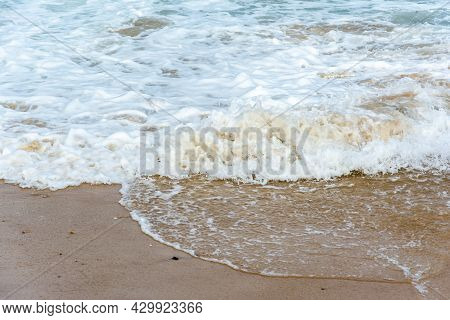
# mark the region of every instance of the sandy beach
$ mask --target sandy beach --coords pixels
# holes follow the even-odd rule
[[[6,184],[0,184],[0,297],[8,299],[419,299],[423,298],[407,280],[398,282],[374,281],[362,281],[316,278],[292,278],[268,277],[236,271],[226,266],[198,259],[159,243],[142,233],[137,223],[130,218],[129,213],[117,202],[120,198],[119,186],[83,186],[54,192],[26,189]],[[441,275],[443,284],[448,283],[448,275]]]

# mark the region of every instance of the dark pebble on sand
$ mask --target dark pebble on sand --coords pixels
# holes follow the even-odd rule
[[[171,259],[176,261],[180,259],[179,258],[175,256],[174,255]]]

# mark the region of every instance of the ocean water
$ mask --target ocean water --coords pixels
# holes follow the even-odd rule
[[[160,129],[166,127],[189,126],[199,132],[202,128],[253,127],[312,128],[302,152],[308,160],[309,176],[300,168],[293,174],[273,175],[263,170],[255,175],[258,180],[297,179],[307,177],[326,178],[343,175],[355,170],[368,173],[391,172],[404,168],[447,170],[450,150],[448,83],[449,11],[444,1],[111,1],[74,1],[2,1],[0,24],[0,178],[25,186],[61,188],[82,183],[121,183],[136,176],[139,166],[139,127],[144,124]],[[232,161],[219,167],[215,176],[249,178],[240,168],[246,160],[240,152],[228,153],[221,138],[218,143],[218,152]],[[187,159],[172,159],[169,153],[160,152],[161,159],[179,167]],[[281,157],[291,147],[288,142],[275,145],[274,155]],[[250,153],[250,160],[260,161],[263,156]],[[185,141],[186,148],[196,147],[196,141]],[[199,149],[197,159],[210,155]],[[204,174],[193,165],[192,172]],[[230,175],[225,169],[236,167]]]
[[[321,206],[296,211],[296,201],[307,201],[292,196],[292,191],[336,180],[346,182],[349,175],[357,173],[357,200],[348,198],[345,187],[333,196],[358,202],[342,211],[345,217],[366,217],[372,180],[382,190],[377,176],[403,180],[408,197],[395,200],[402,203],[401,210],[390,204],[395,197],[389,192],[378,200],[379,215],[391,220],[397,209],[414,221],[427,221],[399,238],[391,237],[388,243],[398,246],[427,239],[419,249],[446,250],[449,211],[448,182],[450,156],[449,73],[450,24],[449,5],[446,1],[236,1],[92,1],[88,0],[0,1],[0,179],[26,187],[59,189],[84,183],[119,183],[124,185],[124,204],[130,208],[147,233],[160,240],[204,258],[223,262],[244,270],[266,274],[293,275],[311,274],[307,269],[293,268],[300,260],[287,257],[301,257],[304,266],[314,263],[295,248],[300,245],[310,245],[303,229],[295,229],[299,242],[292,244],[295,237],[277,238],[272,252],[261,244],[258,256],[248,260],[245,251],[220,249],[216,255],[206,246],[229,237],[225,223],[208,233],[198,231],[206,248],[198,247],[180,225],[180,232],[167,233],[167,226],[156,224],[150,207],[159,205],[158,217],[171,217],[176,212],[188,218],[191,213],[182,186],[174,187],[173,192],[185,206],[157,202],[171,200],[171,194],[160,199],[166,188],[139,176],[142,163],[141,127],[149,128],[150,135],[164,136],[164,144],[149,144],[144,159],[162,164],[154,167],[150,174],[170,177],[168,184],[176,184],[179,177],[194,186],[221,183],[224,199],[231,199],[229,182],[236,181],[247,186],[238,203],[244,223],[259,225],[261,216],[247,215],[252,210],[242,204],[263,185],[277,187],[280,182],[283,190],[260,195],[278,199],[276,209],[287,214],[273,218],[264,216],[268,228],[260,231],[263,243],[278,224],[289,223],[292,214],[312,225],[311,230],[331,230],[342,222],[328,216],[322,229],[320,221],[303,217],[308,212],[325,215]],[[343,267],[317,271],[321,276],[366,277],[382,274],[386,263],[423,289],[425,274],[431,270],[423,260],[432,256],[415,253],[409,261],[401,258],[404,251],[384,250],[384,261],[375,266],[373,256],[380,261],[381,250],[389,244],[374,242],[382,222],[376,220],[372,231],[362,222],[355,229],[368,236],[367,242],[353,242],[353,233],[345,236],[357,247],[373,245],[366,271],[359,275]],[[206,221],[215,221],[223,209],[212,204]],[[435,224],[445,228],[435,242],[429,232]],[[275,268],[267,258],[272,254],[286,262]],[[426,181],[413,180],[405,173],[426,175]],[[439,254],[436,263],[448,263],[448,254]],[[255,128],[260,136],[250,137],[244,135]],[[431,212],[423,219],[424,200]],[[330,246],[324,241],[314,240],[317,247]],[[359,260],[368,258],[355,250],[354,254]],[[267,198],[259,209],[272,206]],[[188,127],[189,135],[176,134]],[[292,251],[282,249],[292,245]]]

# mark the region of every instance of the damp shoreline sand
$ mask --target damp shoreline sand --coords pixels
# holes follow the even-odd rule
[[[423,299],[410,282],[381,282],[315,278],[268,277],[237,271],[220,264],[204,261],[159,243],[142,233],[138,224],[130,218],[129,213],[117,202],[120,198],[119,186],[91,186],[85,185],[53,192],[21,188],[0,182],[0,247],[2,254],[0,258],[0,297],[11,299]],[[450,274],[443,274],[442,282],[449,283]],[[173,260],[174,255],[180,259]]]

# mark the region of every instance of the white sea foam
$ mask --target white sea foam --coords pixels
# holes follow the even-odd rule
[[[276,165],[285,164],[285,171],[277,172],[264,169],[257,172],[242,169],[265,161],[267,154],[259,154],[256,145],[237,138],[231,151],[225,134],[207,142],[207,152],[191,139],[185,140],[180,152],[195,149],[198,155],[193,164],[189,157],[176,159],[166,150],[158,150],[158,156],[172,168],[170,176],[181,176],[176,169],[187,169],[185,173],[207,173],[211,176],[257,180],[293,180],[306,177],[327,178],[357,170],[368,173],[391,172],[404,168],[448,170],[450,155],[448,76],[449,16],[443,0],[424,3],[375,1],[370,3],[359,1],[330,6],[326,1],[306,3],[295,1],[272,3],[264,1],[201,1],[165,2],[131,1],[102,4],[82,0],[68,3],[51,1],[8,2],[1,6],[0,36],[0,178],[23,186],[56,189],[83,183],[121,183],[135,178],[139,172],[139,129],[143,125],[174,130],[183,123],[199,135],[202,129],[212,127],[220,131],[225,127],[247,128],[264,126],[264,134],[272,127],[311,131],[302,151],[308,171],[300,161],[286,161],[295,143],[275,137],[264,138]],[[208,161],[213,161],[219,167],[213,172]],[[428,19],[409,30],[419,18]],[[41,28],[32,25],[19,15],[26,17]]]

